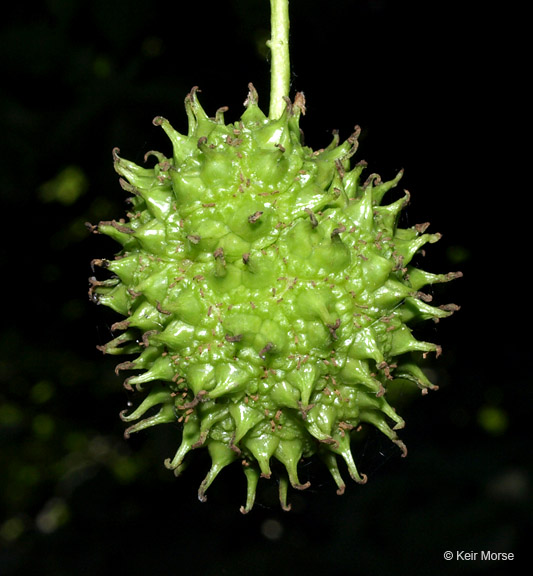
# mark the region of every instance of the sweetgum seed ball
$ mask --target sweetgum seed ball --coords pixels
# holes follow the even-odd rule
[[[349,445],[364,425],[375,426],[406,454],[406,448],[396,432],[404,426],[404,421],[387,400],[386,390],[394,380],[410,381],[424,392],[434,387],[419,367],[419,356],[441,351],[438,345],[416,339],[412,331],[417,322],[445,318],[458,308],[454,305],[432,306],[430,297],[421,291],[425,286],[454,279],[461,273],[435,274],[415,268],[410,262],[425,244],[437,242],[440,235],[426,232],[427,224],[399,229],[398,216],[410,198],[408,193],[387,205],[382,199],[400,182],[402,172],[384,183],[376,173],[362,178],[366,162],[352,163],[359,130],[341,144],[337,133],[328,147],[315,151],[304,145],[299,123],[306,106],[300,93],[277,120],[268,119],[261,111],[252,85],[239,121],[226,125],[222,108],[210,119],[199,104],[196,88],[185,98],[189,134],[179,134],[164,117],[153,120],[171,139],[172,155],[149,151],[143,168],[121,157],[117,148],[112,153],[122,188],[130,195],[126,218],[101,222],[92,229],[116,240],[122,247],[113,259],[98,259],[92,263],[108,270],[105,279],[91,278],[90,297],[124,317],[112,326],[116,337],[100,348],[104,353],[129,356],[115,370],[134,373],[125,382],[126,389],[144,390],[145,398],[137,408],[120,413],[123,420],[130,423],[126,436],[150,426],[172,422],[181,424],[181,444],[164,465],[179,475],[190,452],[206,447],[213,463],[199,489],[199,500],[205,500],[207,489],[223,468],[237,460],[247,478],[246,513],[253,507],[258,479],[271,477],[273,458],[281,463],[280,500],[286,510],[288,486],[302,491],[309,483],[301,484],[297,470],[302,459],[319,455],[331,473],[339,494],[346,490],[339,463],[357,483],[364,483],[367,477],[358,471]]]

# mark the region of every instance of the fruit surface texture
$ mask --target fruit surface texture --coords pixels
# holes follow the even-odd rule
[[[461,273],[435,274],[416,268],[411,260],[427,244],[439,241],[439,234],[427,232],[428,224],[399,228],[399,216],[410,197],[405,191],[386,204],[387,193],[398,185],[403,172],[384,182],[376,173],[363,177],[366,162],[353,162],[359,129],[342,144],[336,133],[328,147],[316,151],[304,145],[299,123],[306,109],[303,95],[298,93],[278,119],[269,119],[261,110],[252,84],[240,120],[226,125],[222,108],[210,119],[200,104],[196,88],[185,99],[189,133],[181,134],[162,116],[153,120],[171,139],[171,155],[148,151],[144,167],[122,158],[117,148],[113,152],[114,166],[130,199],[126,218],[101,222],[92,230],[115,239],[122,247],[114,259],[96,259],[93,264],[107,270],[103,279],[91,278],[90,297],[123,317],[112,326],[115,338],[99,348],[107,354],[129,355],[115,370],[133,373],[125,382],[127,390],[141,390],[144,398],[138,406],[120,414],[129,425],[125,436],[157,424],[174,423],[181,437],[176,452],[164,464],[178,475],[194,451],[206,447],[213,463],[199,489],[200,501],[221,469],[234,462],[241,466],[248,483],[243,513],[253,508],[258,480],[278,476],[281,505],[288,509],[287,488],[302,490],[310,484],[301,480],[301,460],[316,455],[328,467],[339,494],[345,492],[344,474],[363,484],[367,477],[357,469],[349,444],[365,426],[375,426],[406,455],[406,449],[397,432],[405,423],[387,400],[387,388],[396,380],[411,382],[425,392],[434,387],[419,366],[419,357],[440,352],[439,345],[416,339],[412,330],[418,322],[446,318],[458,308],[454,305],[435,306],[422,288],[454,279]]]

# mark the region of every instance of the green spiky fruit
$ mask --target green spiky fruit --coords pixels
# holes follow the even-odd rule
[[[357,147],[358,130],[342,144],[336,134],[328,148],[315,151],[303,145],[298,121],[305,110],[303,95],[298,94],[279,119],[268,119],[261,111],[252,85],[240,121],[225,125],[222,108],[210,119],[199,104],[196,88],[185,98],[189,134],[179,134],[165,118],[157,117],[153,124],[162,127],[172,142],[172,156],[149,152],[155,159],[154,168],[142,167],[124,159],[114,149],[114,164],[124,190],[131,194],[131,209],[126,219],[102,222],[94,229],[118,241],[123,247],[114,260],[95,260],[112,274],[105,280],[91,279],[91,297],[125,317],[111,328],[120,334],[101,348],[105,353],[137,355],[134,359],[119,364],[116,370],[134,370],[124,386],[146,391],[145,399],[134,411],[121,413],[122,420],[132,423],[125,436],[159,423],[181,423],[181,445],[165,465],[179,474],[190,451],[207,447],[213,463],[199,490],[200,500],[221,469],[238,460],[247,478],[247,497],[243,512],[252,509],[259,477],[271,477],[273,459],[281,462],[280,490],[282,507],[287,508],[287,488],[304,489],[297,470],[300,460],[318,453],[329,470],[341,494],[345,487],[337,462],[342,461],[352,479],[363,484],[367,478],[357,470],[350,447],[351,438],[365,423],[376,427],[405,453],[406,448],[395,432],[405,424],[384,395],[394,379],[410,380],[424,391],[434,388],[417,364],[416,354],[439,353],[439,346],[415,338],[410,327],[418,321],[448,317],[457,306],[433,307],[421,290],[425,285],[451,280],[461,273],[433,274],[411,266],[412,257],[427,243],[435,243],[440,235],[426,233],[426,224],[401,230],[397,219],[409,196],[382,205],[385,194],[399,183],[402,173],[385,183],[375,173],[361,180],[365,162],[349,165]]]

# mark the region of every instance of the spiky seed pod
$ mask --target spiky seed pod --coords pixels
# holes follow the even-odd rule
[[[457,307],[453,305],[434,307],[421,291],[424,286],[457,278],[461,273],[433,274],[414,267],[410,261],[425,244],[437,242],[439,235],[426,232],[427,225],[399,229],[398,217],[409,198],[408,194],[389,204],[381,204],[386,193],[400,182],[402,171],[385,183],[375,173],[361,180],[365,163],[349,164],[357,148],[358,128],[343,144],[336,133],[329,147],[315,151],[303,145],[298,121],[305,108],[303,95],[299,93],[278,120],[268,119],[260,110],[252,84],[240,121],[225,125],[222,108],[213,119],[205,115],[194,88],[184,101],[189,123],[186,137],[175,130],[164,117],[153,120],[172,140],[172,157],[150,151],[146,156],[156,158],[153,168],[141,167],[112,151],[122,188],[130,194],[131,209],[126,219],[101,222],[93,229],[114,239],[123,246],[114,260],[94,260],[112,274],[104,280],[91,279],[90,297],[126,318],[111,327],[121,334],[100,348],[104,353],[136,355],[115,369],[135,371],[125,382],[126,389],[146,390],[145,400],[134,410],[121,412],[121,418],[130,424],[125,436],[161,423],[178,422],[182,425],[181,443],[175,455],[164,463],[178,475],[189,452],[206,446],[213,463],[199,490],[200,501],[219,472],[232,461],[241,461],[247,480],[247,498],[242,512],[252,509],[259,477],[270,478],[272,458],[282,463],[287,473],[280,478],[280,501],[285,509],[288,484],[299,490],[308,487],[299,480],[298,465],[301,459],[320,454],[342,494],[345,488],[337,460],[343,460],[350,476],[360,484],[367,478],[356,469],[349,442],[363,423],[375,426],[405,453],[407,449],[396,433],[405,423],[386,399],[387,386],[395,379],[411,380],[424,392],[434,387],[416,363],[416,354],[439,353],[438,345],[416,339],[410,327],[419,321],[448,317]]]

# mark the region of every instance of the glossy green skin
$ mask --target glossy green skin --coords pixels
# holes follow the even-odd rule
[[[96,230],[117,240],[124,247],[114,261],[95,260],[113,274],[105,281],[92,280],[91,296],[127,318],[112,327],[123,332],[101,349],[108,354],[137,354],[136,359],[118,365],[116,370],[136,370],[124,385],[148,391],[145,399],[135,411],[120,416],[131,424],[126,435],[156,424],[179,421],[183,424],[182,442],[175,456],[164,464],[179,474],[188,451],[207,446],[213,465],[199,489],[200,500],[222,467],[240,459],[249,484],[243,513],[252,509],[258,478],[271,476],[271,458],[281,461],[288,474],[280,480],[280,499],[285,509],[288,483],[301,490],[297,466],[303,456],[321,455],[342,494],[345,487],[336,459],[340,455],[354,481],[364,483],[367,476],[358,472],[350,450],[350,439],[365,422],[376,427],[407,453],[396,431],[405,424],[383,395],[394,378],[410,379],[425,391],[433,387],[413,360],[412,352],[439,352],[438,345],[416,340],[408,326],[415,321],[447,317],[455,306],[433,307],[419,291],[423,286],[456,278],[459,274],[436,275],[411,267],[410,260],[424,244],[437,241],[440,235],[423,233],[425,226],[399,230],[396,220],[409,195],[384,206],[381,198],[400,181],[401,173],[385,184],[375,174],[360,182],[363,161],[350,168],[350,159],[357,147],[357,132],[341,145],[336,135],[328,148],[316,152],[302,145],[299,118],[304,108],[303,95],[298,95],[279,120],[268,120],[260,109],[252,86],[241,121],[225,125],[221,108],[214,120],[207,117],[193,89],[185,101],[190,133],[181,136],[163,117],[153,121],[165,130],[174,147],[171,159],[153,151],[155,167],[143,168],[114,154],[114,163],[124,189],[133,194],[127,220],[101,222]],[[160,410],[142,421],[141,417],[154,406]]]

